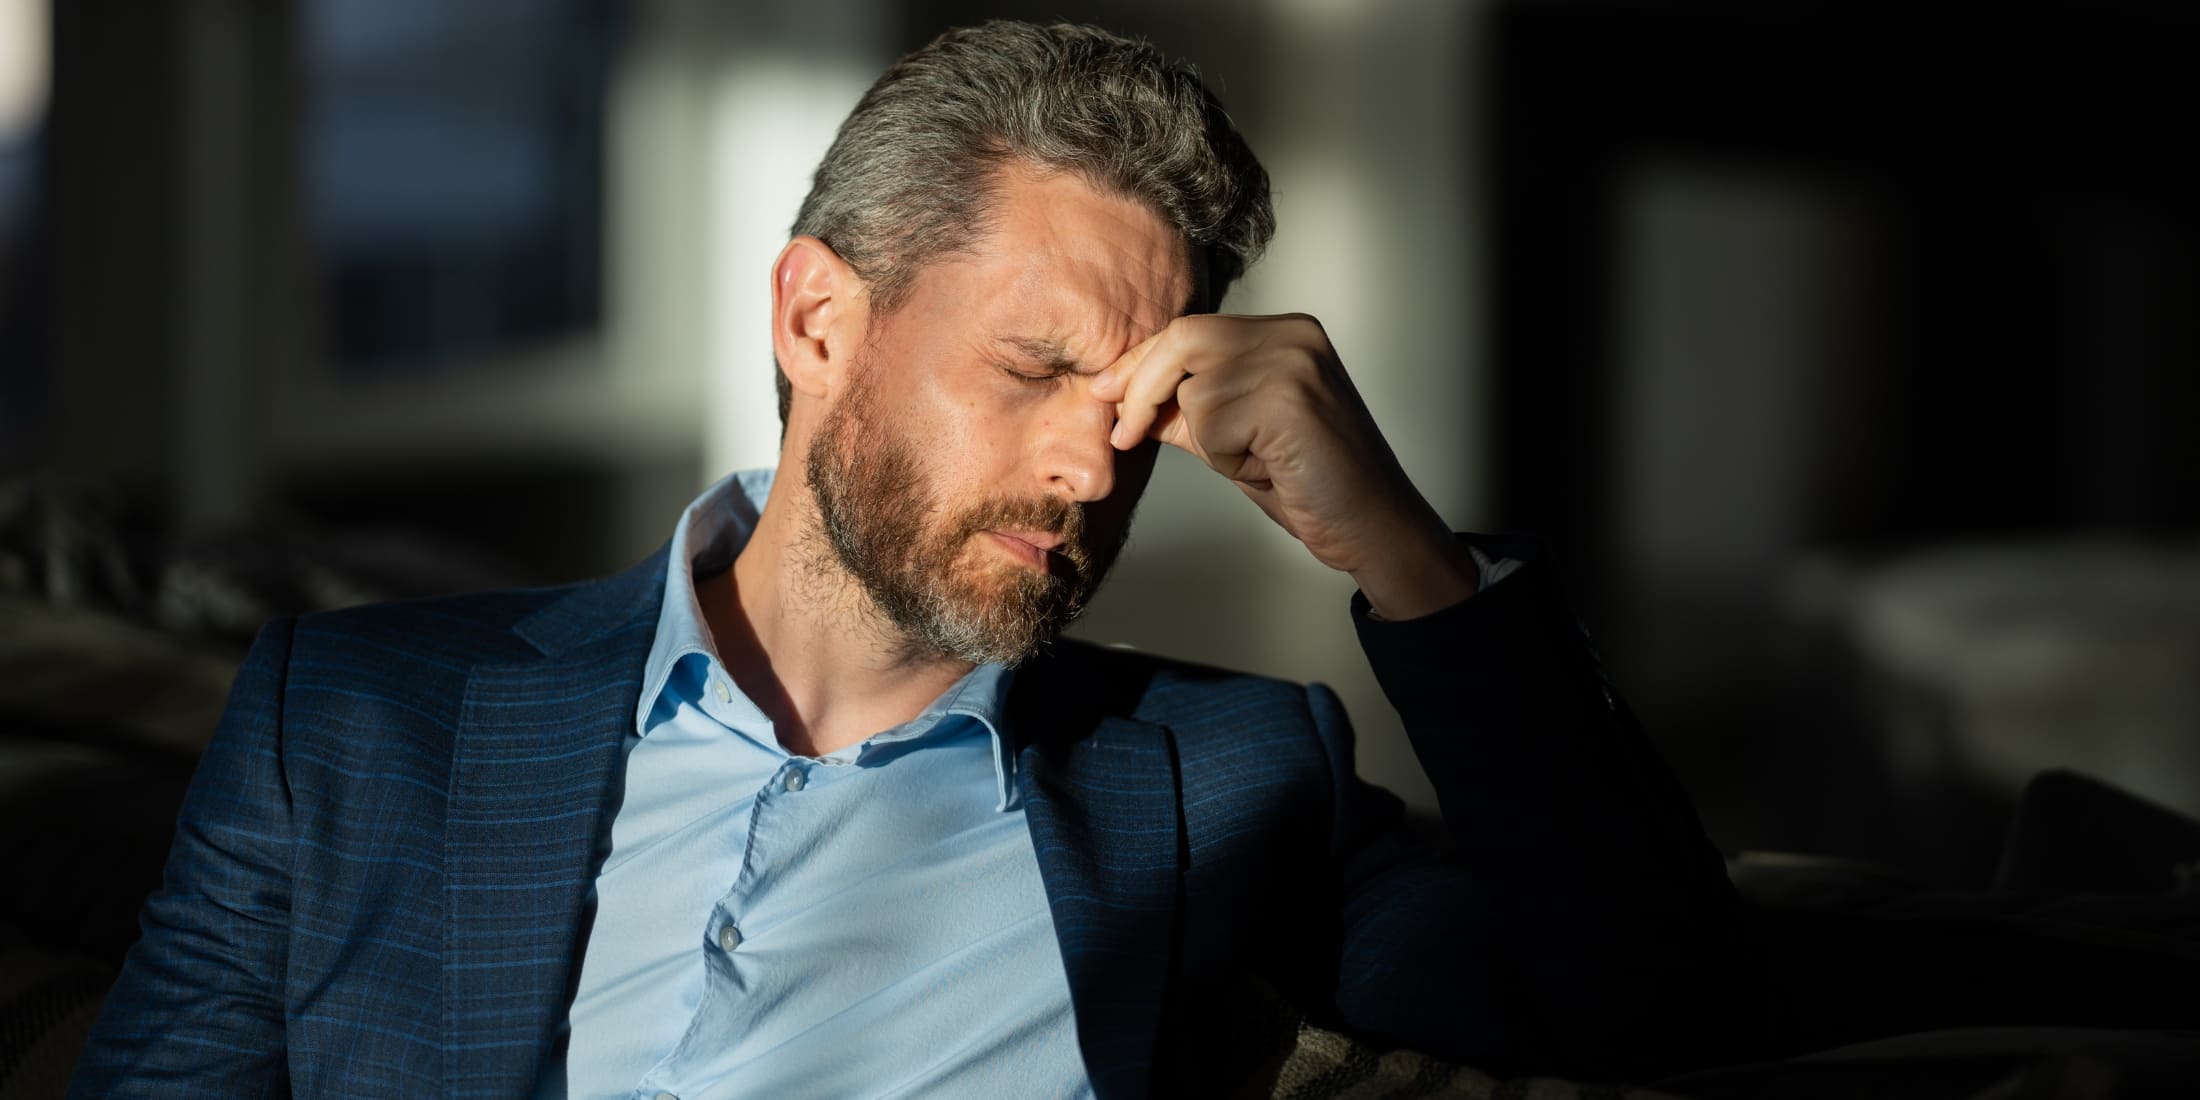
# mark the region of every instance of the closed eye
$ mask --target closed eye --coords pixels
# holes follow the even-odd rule
[[[1045,338],[1023,337],[1000,337],[995,340],[994,354],[987,356],[996,366],[1023,381],[1036,383],[1056,380],[1079,372],[1079,363],[1059,341]]]
[[[1032,384],[1041,384],[1056,381],[1072,373],[1065,369],[1021,369],[1005,364],[996,364],[997,369],[1003,373],[1022,382]]]

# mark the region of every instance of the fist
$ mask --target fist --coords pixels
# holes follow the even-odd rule
[[[1190,315],[1179,318],[1127,352],[1093,378],[1092,396],[1115,405],[1112,445],[1127,450],[1150,438],[1187,452],[1230,481],[1325,565],[1352,575],[1381,618],[1408,619],[1453,604],[1475,592],[1475,565],[1407,476],[1375,424],[1318,321],[1307,315],[1274,316]]]

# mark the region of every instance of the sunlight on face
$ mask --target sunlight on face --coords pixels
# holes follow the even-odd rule
[[[1153,458],[1151,445],[1120,455],[1106,442],[1114,408],[1089,396],[1089,377],[1187,309],[1194,288],[1187,248],[1161,220],[1134,201],[1097,191],[1077,177],[1004,171],[990,228],[968,256],[937,262],[919,275],[910,298],[890,316],[874,318],[870,340],[811,442],[806,473],[835,556],[916,650],[977,662],[1027,658],[1081,612],[1120,548]]]

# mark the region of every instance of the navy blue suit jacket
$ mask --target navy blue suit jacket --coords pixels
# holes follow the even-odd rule
[[[1533,563],[1484,593],[1427,619],[1381,624],[1355,608],[1363,645],[1439,791],[1452,853],[1409,840],[1396,799],[1355,779],[1350,728],[1329,691],[1065,642],[1018,673],[1008,710],[1029,822],[1070,982],[1081,1049],[1100,1097],[1204,1092],[1216,1044],[1252,989],[1273,990],[1329,1027],[1496,1070],[1635,1077],[1709,1060],[1752,1010],[1737,955],[1734,896],[1690,809],[1615,698],[1543,566]],[[361,608],[271,624],[252,649],[184,806],[165,877],[79,1067],[77,1096],[525,1096],[571,997],[596,834],[612,806],[664,580],[663,553],[619,577],[581,586]]]

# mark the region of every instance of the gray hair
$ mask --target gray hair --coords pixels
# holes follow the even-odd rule
[[[1230,285],[1258,258],[1275,229],[1266,172],[1191,66],[1171,60],[1150,45],[1092,27],[995,21],[949,31],[896,62],[874,83],[844,122],[819,167],[792,231],[821,238],[866,281],[874,309],[890,312],[905,300],[921,267],[973,246],[995,195],[996,171],[1016,161],[1080,174],[1095,184],[1143,202],[1176,231],[1204,261],[1204,283],[1196,306],[1212,310]],[[782,424],[792,400],[788,380],[775,371]]]

